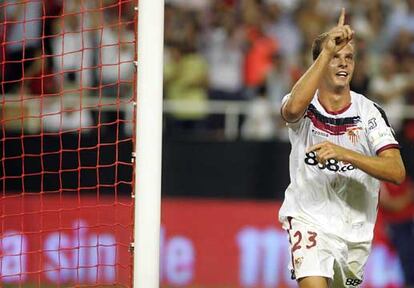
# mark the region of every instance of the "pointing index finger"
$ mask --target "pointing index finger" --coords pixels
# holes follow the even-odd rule
[[[343,8],[342,7],[341,12],[338,22],[338,26],[344,26],[345,20],[345,8]]]

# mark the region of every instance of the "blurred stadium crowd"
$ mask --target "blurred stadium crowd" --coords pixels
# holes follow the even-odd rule
[[[3,114],[13,110],[12,104],[21,102],[21,106],[30,106],[30,95],[42,95],[41,111],[44,130],[54,132],[95,126],[99,123],[117,120],[103,117],[93,121],[90,107],[98,106],[81,103],[90,96],[108,97],[111,99],[107,106],[114,105],[115,99],[132,99],[132,89],[135,76],[134,61],[136,43],[134,34],[135,26],[135,0],[72,0],[68,1],[58,0],[8,0],[0,2],[0,65],[1,93],[6,95]],[[13,100],[12,95],[17,96],[17,100]],[[6,120],[8,115],[1,115]]]
[[[383,106],[395,131],[409,141],[414,142],[414,121],[406,107],[414,102],[414,0],[347,0],[330,1],[326,0],[166,0],[165,21],[165,97],[167,101],[192,100],[189,109],[177,109],[166,112],[166,130],[168,135],[201,135],[219,139],[223,137],[224,118],[223,111],[209,111],[209,103],[216,100],[239,104],[243,107],[238,124],[242,138],[255,140],[288,139],[278,109],[282,98],[311,63],[310,48],[314,37],[332,27],[341,7],[346,7],[347,21],[356,32],[357,58],[352,89],[369,97]],[[65,129],[89,126],[117,120],[112,116],[93,120],[88,109],[80,109],[79,99],[86,95],[132,100],[135,50],[134,34],[135,0],[76,0],[66,1],[38,0],[28,1],[8,0],[0,4],[6,13],[0,13],[0,35],[0,73],[2,94],[44,94],[44,109],[41,113],[49,115],[44,120],[44,129],[55,131],[61,128],[55,124],[60,116]],[[61,113],[67,110],[73,113]]]
[[[224,120],[215,115],[207,115],[208,100],[249,101],[248,108],[240,128],[242,137],[249,139],[286,139],[286,130],[278,112],[281,99],[311,63],[310,47],[314,38],[332,26],[341,8],[345,6],[347,13],[346,21],[356,32],[357,60],[351,89],[363,94],[382,105],[395,131],[410,141],[414,141],[414,123],[404,110],[405,106],[414,104],[414,0],[358,0],[340,1],[318,0],[204,0],[186,1],[182,0],[167,0],[165,19],[165,99],[192,100],[197,109],[193,111],[173,111],[168,121],[176,131],[187,133],[206,133],[214,131],[213,135],[219,136]]]

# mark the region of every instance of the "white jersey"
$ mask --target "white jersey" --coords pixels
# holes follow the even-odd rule
[[[307,149],[313,145],[327,140],[341,146],[368,156],[374,156],[386,149],[399,147],[383,111],[379,106],[362,95],[351,91],[351,104],[342,110],[332,113],[326,111],[320,103],[316,95],[302,118],[297,123],[288,123],[290,141],[292,146],[290,157],[290,171],[291,183],[285,191],[285,198],[279,213],[279,220],[284,223],[288,217],[293,217],[316,226],[327,233],[331,233],[352,242],[371,241],[373,237],[373,230],[376,219],[379,194],[379,181],[366,173],[354,167],[349,163],[339,162],[331,158],[324,166],[318,163],[313,152],[306,153]],[[282,106],[290,95],[283,98]]]

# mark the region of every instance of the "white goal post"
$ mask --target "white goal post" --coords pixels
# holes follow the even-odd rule
[[[162,117],[163,101],[162,103],[163,61],[164,15],[164,0],[139,0],[138,11],[138,35],[137,88],[136,131],[136,166],[135,190],[134,255],[133,288],[159,288],[159,254],[160,232],[161,181]]]

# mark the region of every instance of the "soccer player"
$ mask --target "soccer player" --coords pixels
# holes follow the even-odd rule
[[[287,123],[292,147],[290,158],[290,169],[291,183],[285,191],[285,198],[279,213],[279,219],[289,234],[290,246],[292,258],[291,264],[292,278],[297,279],[300,288],[317,287],[357,287],[363,282],[363,269],[370,251],[378,204],[380,180],[387,181],[397,184],[405,179],[405,170],[397,142],[383,110],[376,104],[363,96],[350,90],[350,85],[355,63],[355,46],[352,39],[354,34],[349,25],[345,25],[345,11],[342,9],[337,26],[316,38],[312,48],[314,62],[283,100],[281,113]]]

